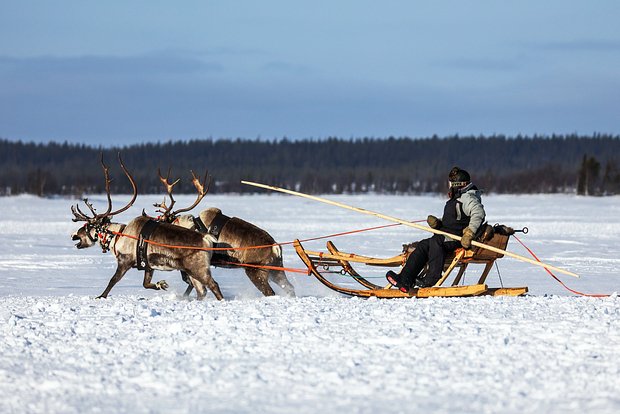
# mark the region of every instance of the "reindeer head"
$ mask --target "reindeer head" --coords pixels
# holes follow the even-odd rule
[[[101,233],[108,226],[106,225],[110,223],[110,219],[103,219],[100,223],[86,223],[80,228],[75,232],[71,236],[73,241],[78,241],[75,245],[76,248],[81,249],[87,248],[95,245],[98,240]]]
[[[71,220],[75,222],[82,221],[86,223],[71,236],[73,241],[77,241],[76,246],[79,249],[87,248],[95,245],[99,239],[99,235],[105,232],[110,223],[113,216],[127,210],[135,202],[137,195],[137,187],[134,180],[124,164],[119,153],[118,157],[122,169],[130,181],[133,191],[133,196],[127,205],[120,209],[112,212],[112,204],[110,192],[110,184],[109,169],[105,164],[103,160],[103,153],[101,156],[101,164],[104,172],[106,193],[108,202],[107,210],[103,213],[97,214],[96,210],[87,198],[83,200],[85,204],[93,215],[91,217],[81,211],[78,205],[71,206],[71,211],[75,217]]]
[[[170,223],[178,224],[177,222],[180,217],[178,214],[189,211],[196,207],[209,191],[211,179],[206,170],[205,176],[202,182],[200,180],[193,171],[190,171],[192,175],[192,181],[196,189],[198,194],[196,199],[192,205],[188,207],[172,211],[175,201],[172,194],[173,188],[181,179],[178,179],[172,183],[169,182],[170,171],[169,169],[167,177],[163,177],[158,169],[158,173],[160,180],[166,189],[168,197],[170,198],[170,205],[166,206],[166,197],[163,202],[154,204],[154,206],[158,208],[157,212],[161,213],[159,220]],[[206,189],[204,187],[206,183],[207,179],[210,179]]]
[[[183,215],[177,216],[173,223],[174,224],[178,226],[192,230],[195,230],[196,228],[195,220],[195,216],[191,214],[185,214]]]

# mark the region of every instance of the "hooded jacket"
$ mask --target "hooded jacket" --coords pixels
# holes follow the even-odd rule
[[[484,222],[486,215],[481,198],[481,191],[471,183],[465,187],[457,191],[448,201],[444,209],[444,214],[442,218],[442,225],[441,230],[457,235],[461,235],[464,229],[468,226],[475,235]]]

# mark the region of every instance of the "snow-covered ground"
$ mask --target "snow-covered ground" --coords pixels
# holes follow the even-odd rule
[[[494,286],[530,286],[529,297],[505,298],[363,300],[337,295],[306,275],[288,273],[299,296],[263,298],[240,270],[213,269],[226,300],[218,303],[210,293],[203,302],[181,298],[185,286],[178,273],[156,273],[154,280],[166,279],[170,285],[168,292],[143,290],[141,273],[132,269],[104,301],[93,299],[104,290],[116,266],[113,257],[97,248],[77,251],[69,237],[80,224],[71,222],[70,205],[78,200],[21,197],[0,198],[0,413],[169,412],[289,413],[342,412],[618,412],[620,408],[620,299],[615,295],[602,299],[578,297],[565,290],[538,267],[505,257],[487,281]],[[557,275],[572,288],[585,293],[613,293],[620,290],[618,247],[620,240],[620,199],[548,195],[512,196],[488,195],[484,200],[489,222],[529,228],[529,234],[519,236],[542,260],[582,275],[580,279]],[[387,224],[380,219],[294,197],[282,195],[226,196],[208,195],[201,206],[218,206],[228,215],[242,217],[266,229],[280,242]],[[428,213],[440,214],[445,200],[437,196],[330,196],[326,198],[403,218],[424,219]],[[390,256],[399,252],[401,244],[425,237],[422,231],[399,226],[332,239],[340,249],[373,256]],[[162,198],[141,195],[133,208],[114,219],[125,222]],[[291,247],[284,246],[285,267],[303,267]],[[384,271],[360,268],[365,274],[382,284]],[[325,240],[305,243],[306,248],[323,251]],[[508,249],[520,255],[528,253],[513,240]],[[193,196],[178,196],[177,206],[190,203]],[[91,201],[102,209],[106,198],[96,195]],[[118,196],[114,204],[121,206],[128,196]]]

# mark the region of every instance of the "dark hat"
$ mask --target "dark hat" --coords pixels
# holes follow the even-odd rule
[[[471,180],[469,173],[467,171],[463,170],[458,167],[454,167],[450,172],[448,178],[451,186],[463,186],[469,183]]]

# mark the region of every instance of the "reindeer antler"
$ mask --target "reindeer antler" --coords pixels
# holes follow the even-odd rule
[[[198,193],[197,197],[195,201],[191,206],[174,211],[172,215],[175,216],[182,212],[186,212],[191,210],[198,205],[208,192],[210,188],[211,182],[211,178],[208,173],[207,169],[202,184],[200,181],[199,177],[197,177],[193,171],[194,170],[190,170],[192,177],[192,181]],[[209,182],[205,191],[204,187],[205,185],[208,177]]]
[[[163,221],[173,221],[174,213],[170,213],[175,203],[173,196],[173,187],[181,180],[178,179],[172,183],[169,182],[171,170],[169,167],[167,175],[165,178],[162,176],[160,168],[158,168],[158,172],[159,178],[162,183],[166,189],[167,193],[170,198],[170,206],[166,206],[166,196],[162,203],[155,203],[154,206],[159,208],[158,212],[162,213]]]
[[[86,205],[92,213],[92,217],[90,217],[79,209],[79,205],[71,206],[71,210],[75,217],[73,220],[74,222],[81,221],[87,221],[88,223],[92,223],[120,213],[128,209],[135,201],[137,197],[137,186],[133,178],[122,161],[120,153],[117,155],[122,169],[130,181],[133,189],[133,196],[127,205],[120,209],[113,212],[111,212],[112,208],[112,203],[110,191],[110,184],[111,180],[109,174],[109,167],[105,164],[102,151],[100,161],[103,169],[105,182],[105,187],[108,204],[107,209],[105,213],[97,214],[95,209],[92,204],[88,202],[88,198],[83,200]]]
[[[118,159],[121,167],[131,184],[133,193],[132,197],[128,203],[123,207],[111,213],[108,213],[109,216],[113,216],[121,213],[125,211],[131,207],[134,203],[137,197],[138,193],[137,186],[135,181],[122,160],[120,152],[118,154]],[[109,197],[109,186],[107,190]]]
[[[109,216],[112,208],[112,204],[110,190],[110,186],[111,180],[109,176],[109,169],[104,162],[103,153],[102,151],[100,161],[104,172],[105,182],[105,188],[107,197],[108,205],[106,212],[102,214],[96,214],[94,209],[92,205],[85,201],[85,202],[91,211],[94,215],[94,219],[97,219]]]
[[[209,191],[211,180],[207,170],[202,183],[199,178],[191,169],[190,171],[192,175],[192,182],[198,193],[197,198],[191,206],[172,211],[175,201],[172,194],[173,188],[181,179],[178,179],[172,183],[169,182],[170,178],[170,168],[166,177],[162,176],[160,169],[158,169],[158,173],[160,180],[166,189],[167,193],[170,198],[170,206],[166,205],[166,196],[162,203],[158,203],[152,204],[159,209],[158,212],[162,213],[160,217],[160,221],[173,222],[177,217],[181,213],[189,211],[196,207]],[[206,189],[204,188],[206,183],[207,178],[209,178],[209,183]]]
[[[75,222],[80,221],[87,221],[91,220],[91,217],[89,217],[80,210],[78,205],[74,205],[76,206],[71,206],[71,210],[75,217],[71,220]],[[87,202],[87,199],[82,200],[86,202]]]

